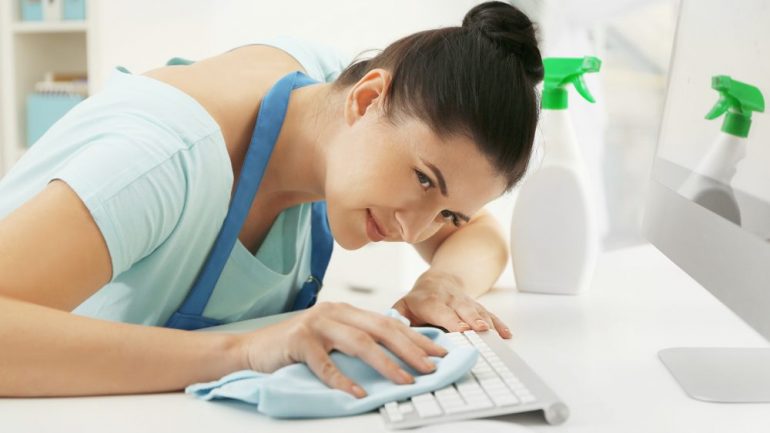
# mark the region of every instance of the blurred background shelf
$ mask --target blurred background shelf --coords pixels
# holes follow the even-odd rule
[[[12,31],[17,34],[30,33],[57,33],[80,32],[86,32],[87,30],[88,22],[84,20],[82,21],[43,22],[16,22],[12,24]]]
[[[42,81],[48,72],[59,72],[89,74],[89,23],[88,19],[47,21],[24,21],[19,0],[2,0],[0,7],[0,177],[27,151],[27,96],[34,92],[35,83]],[[90,9],[90,4],[95,2],[87,2],[86,7]],[[91,16],[87,10],[85,17]]]

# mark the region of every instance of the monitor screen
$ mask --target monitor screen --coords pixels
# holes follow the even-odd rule
[[[749,0],[728,3],[719,0],[683,1],[669,78],[669,83],[653,176],[677,193],[766,241],[770,241],[770,113],[757,112],[764,98],[770,99],[770,2]],[[750,116],[750,127],[722,134],[724,122],[731,110],[742,110],[741,117]],[[725,107],[729,107],[727,111],[719,114]]]
[[[647,238],[677,264],[770,341],[770,112],[763,112],[764,97],[770,99],[770,2],[763,0],[682,0],[669,74],[667,93],[648,195],[643,231]]]

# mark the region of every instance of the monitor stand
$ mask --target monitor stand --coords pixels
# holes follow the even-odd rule
[[[770,403],[770,348],[668,348],[660,351],[658,355],[671,373],[689,396],[702,401],[729,403]]]

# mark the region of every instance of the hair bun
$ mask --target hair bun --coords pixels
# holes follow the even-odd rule
[[[498,46],[516,56],[529,78],[536,82],[542,81],[544,72],[541,55],[537,42],[534,24],[524,13],[512,5],[498,1],[492,1],[479,4],[470,10],[463,19],[462,27],[472,31],[478,31]]]

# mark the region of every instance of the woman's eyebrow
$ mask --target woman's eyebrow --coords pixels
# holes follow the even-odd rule
[[[445,180],[441,171],[441,170],[434,165],[428,162],[423,159],[422,162],[432,170],[434,175],[437,179],[439,184],[440,191],[443,196],[448,197],[448,193],[446,185]]]
[[[438,179],[439,187],[440,191],[443,196],[448,197],[448,191],[445,180],[441,171],[439,168],[429,162],[425,161],[424,159],[420,158],[424,164],[432,170],[434,175]],[[470,218],[464,214],[459,212],[453,211],[457,217],[465,221],[465,222],[469,222]]]

